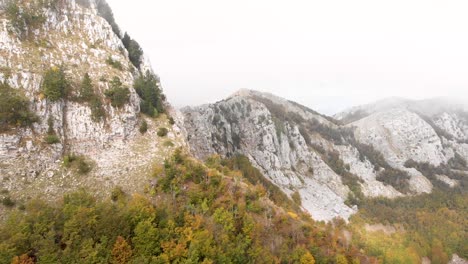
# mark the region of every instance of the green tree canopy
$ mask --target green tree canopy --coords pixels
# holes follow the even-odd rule
[[[164,112],[164,103],[165,97],[162,92],[158,85],[159,81],[157,77],[153,74],[147,70],[146,74],[139,77],[135,79],[134,84],[135,90],[142,100],[140,104],[141,110],[144,113],[150,116],[156,116],[160,113]]]
[[[126,86],[125,88],[122,83],[118,77],[114,77],[110,84],[111,88],[109,90],[105,91],[105,95],[111,100],[111,105],[115,107],[121,107],[127,103],[129,102],[130,94],[129,90]]]
[[[9,126],[24,126],[29,125],[37,121],[37,117],[29,110],[29,100],[25,96],[21,94],[19,90],[13,88],[5,82],[0,82],[0,131],[7,130]]]
[[[49,100],[53,101],[57,101],[62,98],[64,98],[68,91],[69,85],[66,75],[64,71],[63,67],[52,67],[45,72],[42,84],[42,89],[44,94]]]

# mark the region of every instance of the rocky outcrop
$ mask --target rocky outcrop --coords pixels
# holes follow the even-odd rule
[[[441,98],[417,101],[398,99],[387,100],[368,105],[356,107],[334,116],[346,121],[354,120],[346,125],[355,128],[355,136],[359,141],[372,145],[381,152],[392,166],[408,172],[411,176],[410,182],[412,190],[417,193],[430,192],[432,188],[431,182],[420,172],[414,169],[404,168],[404,163],[410,159],[420,163],[427,163],[436,167],[446,165],[457,154],[468,162],[467,142],[468,134],[467,103],[454,99]],[[457,181],[444,175],[436,175],[436,179],[450,187],[457,187]]]
[[[304,135],[300,126],[292,120],[279,119],[282,114],[294,116],[302,120],[314,120],[328,126],[335,126],[332,122],[320,115],[299,105],[271,95],[251,91],[243,90],[223,101],[210,105],[182,109],[185,118],[184,123],[187,135],[187,139],[193,154],[202,159],[214,153],[218,153],[225,156],[240,154],[247,156],[256,167],[260,169],[267,178],[288,194],[298,191],[302,199],[302,205],[316,220],[329,220],[335,217],[341,217],[346,219],[357,210],[344,204],[351,190],[342,182],[342,178],[329,167],[318,152],[311,147],[313,142],[327,144],[323,138],[316,134]],[[350,161],[356,161],[353,153],[348,155]]]
[[[460,257],[456,254],[453,254],[451,259],[448,264],[468,264],[468,261]]]
[[[406,110],[397,108],[383,112],[379,112],[350,124],[357,128],[355,134],[358,140],[368,144],[377,146],[390,164],[394,166],[403,166],[403,163],[409,159],[413,159],[419,162],[427,162],[436,166],[442,163],[447,162],[447,158],[442,151],[443,149],[441,140],[430,125],[425,122],[417,115]]]
[[[269,94],[246,90],[241,90],[225,100],[212,104],[182,109],[187,139],[193,154],[202,159],[215,153],[229,157],[238,154],[246,155],[254,165],[261,170],[266,177],[289,195],[296,191],[301,195],[303,207],[317,220],[329,220],[335,217],[347,218],[357,209],[349,203],[344,203],[348,198],[360,194],[356,192],[356,184],[365,196],[372,197],[382,196],[391,198],[405,195],[431,192],[433,183],[418,170],[404,167],[406,161],[411,159],[417,162],[430,164],[435,167],[445,165],[454,155],[455,151],[466,157],[464,144],[456,143],[465,138],[463,122],[447,114],[440,114],[428,120],[422,112],[406,108],[409,104],[407,100],[392,100],[383,106],[357,110],[364,114],[360,117],[354,116],[355,121],[347,125],[342,125],[335,121],[303,106]],[[408,187],[409,193],[399,191],[378,177],[388,168],[394,174],[409,174]],[[453,187],[455,182],[440,176],[433,178]],[[452,134],[453,138],[440,137],[441,133]],[[380,155],[384,160],[376,161],[375,155]],[[399,108],[400,103],[406,107]],[[354,176],[356,180],[349,180]]]
[[[312,151],[306,143],[297,126],[291,123],[279,123],[264,104],[252,98],[260,96],[265,99],[274,100],[280,105],[287,106],[288,110],[308,118],[316,117],[303,110],[283,100],[267,95],[247,91],[243,91],[217,104],[183,109],[188,142],[193,153],[200,158],[204,158],[215,153],[230,156],[238,153],[247,156],[255,166],[261,170],[268,179],[280,187],[285,193],[290,194],[297,190],[301,196],[303,207],[310,212],[315,219],[322,220],[329,220],[334,217],[348,218],[355,210],[344,204],[350,189],[341,182],[341,178],[326,165],[316,152]]]
[[[133,190],[129,176],[148,168],[154,158],[162,162],[169,145],[177,146],[183,144],[179,129],[167,123],[163,117],[154,122],[153,130],[161,126],[169,127],[172,144],[166,144],[153,133],[149,133],[143,137],[147,141],[152,134],[151,140],[149,153],[141,153],[138,146],[143,139],[138,130],[138,125],[141,121],[140,112],[140,99],[133,87],[134,80],[141,72],[152,71],[150,65],[143,61],[139,70],[130,62],[128,53],[119,37],[105,19],[98,15],[95,2],[91,0],[88,8],[78,4],[73,0],[57,1],[57,6],[46,5],[47,1],[32,1],[29,5],[37,2],[36,10],[43,19],[40,24],[35,26],[27,37],[20,37],[12,28],[12,22],[5,12],[0,13],[0,81],[8,83],[12,88],[20,90],[29,99],[32,112],[39,118],[31,127],[13,129],[6,133],[0,134],[0,173],[4,187],[12,193],[22,189],[29,189],[32,193],[46,189],[49,196],[59,195],[69,187],[86,186],[100,188],[100,182],[106,185],[122,184]],[[45,71],[54,67],[63,67],[70,85],[70,98],[51,101],[45,97],[41,86]],[[78,88],[86,72],[91,77],[95,93],[102,103],[105,119],[93,120],[89,104],[76,100]],[[85,180],[74,177],[62,167],[63,155],[68,153],[85,156],[94,167],[92,172]],[[113,106],[103,93],[110,88],[111,80],[116,77],[130,90],[129,102],[119,108]],[[44,138],[51,127],[61,142],[49,145],[44,142]],[[114,67],[109,63],[110,59],[121,67]],[[38,188],[36,184],[48,186]]]

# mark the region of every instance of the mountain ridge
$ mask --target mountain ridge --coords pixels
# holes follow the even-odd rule
[[[419,171],[404,165],[415,154],[417,162],[428,162],[437,166],[448,163],[455,153],[460,152],[466,162],[466,146],[440,136],[440,130],[448,129],[434,124],[441,121],[428,119],[415,113],[402,110],[392,113],[394,108],[380,110],[348,125],[344,126],[336,123],[316,112],[298,104],[267,93],[243,89],[223,100],[216,103],[182,109],[188,142],[195,156],[203,158],[212,153],[230,156],[238,154],[246,155],[257,168],[289,194],[298,191],[302,196],[309,197],[311,190],[329,189],[334,195],[328,197],[333,204],[341,204],[344,218],[350,217],[351,208],[344,204],[351,189],[342,180],[349,181],[346,177],[352,174],[358,178],[356,185],[360,185],[366,196],[398,197],[404,195],[401,191],[416,193],[427,193],[432,191],[433,183]],[[313,202],[303,204],[314,217],[314,209],[319,215],[318,220],[331,219],[339,209],[328,207],[320,209],[314,208]],[[313,188],[304,187],[303,180],[315,182],[320,179],[310,175],[306,170],[323,173],[323,181]],[[364,120],[374,115],[380,115],[372,122],[375,126],[366,128]],[[373,164],[371,157],[362,157],[366,154],[372,156],[383,156],[381,164]],[[408,100],[392,99],[391,105],[398,105]],[[386,131],[401,131],[401,136],[386,133]],[[323,166],[317,164],[312,166],[314,158],[323,162]],[[466,137],[467,126],[461,133],[461,137]],[[302,160],[297,157],[305,157],[309,156],[313,159]],[[382,138],[382,142],[374,140],[377,135]],[[338,184],[330,189],[329,182]],[[415,135],[411,139],[405,135]],[[330,169],[334,166],[346,167]],[[377,169],[383,165],[386,169]],[[409,132],[412,128],[417,133]],[[396,175],[390,174],[393,169]],[[376,130],[379,126],[384,130]],[[284,180],[293,177],[292,180]],[[399,192],[396,188],[402,188]]]
[[[149,182],[145,175],[149,172],[148,165],[156,161],[161,162],[178,146],[185,145],[180,136],[180,128],[173,126],[168,115],[174,112],[164,100],[159,79],[144,58],[144,54],[139,45],[126,34],[122,34],[113,19],[112,12],[105,1],[5,1],[4,10],[0,17],[0,79],[7,94],[15,94],[35,117],[35,121],[26,126],[18,126],[16,122],[2,124],[8,131],[0,133],[0,169],[3,187],[19,199],[29,199],[37,195],[49,198],[61,197],[63,193],[81,186],[105,195],[112,190],[112,186],[119,185],[131,192],[141,189]],[[167,114],[162,113],[158,119],[149,118],[141,112],[146,109],[147,113],[158,111],[167,107]],[[168,135],[162,138],[156,134],[159,127],[168,128]],[[138,131],[144,122],[149,129],[147,134]],[[85,175],[74,170],[77,163],[81,165]],[[152,105],[148,106],[148,99],[141,89],[151,96]],[[29,17],[36,17],[38,21],[32,22]],[[70,162],[71,169],[64,166]],[[9,109],[2,109],[8,113]]]
[[[156,261],[207,261],[245,263],[249,257],[270,263],[295,262],[312,263],[315,256],[319,263],[378,263],[381,259],[403,263],[418,263],[425,256],[445,264],[456,253],[466,258],[465,235],[468,141],[468,114],[449,105],[434,108],[434,101],[412,104],[394,102],[364,111],[364,116],[356,115],[351,123],[340,121],[297,103],[271,94],[244,89],[216,103],[174,110],[165,99],[159,78],[145,61],[143,52],[136,41],[120,30],[106,1],[69,0],[23,1],[9,2],[0,13],[0,196],[0,220],[8,219],[0,228],[0,258],[6,261],[45,261],[53,247],[53,262],[103,259],[104,264],[119,256],[128,260],[134,249],[134,262],[141,263]],[[374,230],[391,230],[384,236]],[[272,255],[267,261],[258,254]],[[212,241],[202,247],[199,242]]]

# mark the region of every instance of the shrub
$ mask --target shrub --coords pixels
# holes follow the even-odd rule
[[[83,159],[82,157],[77,160],[77,170],[79,174],[86,174],[91,171],[91,166],[86,162],[84,158]]]
[[[106,61],[107,64],[114,68],[119,70],[123,70],[123,67],[120,61],[114,60],[110,55]]]
[[[466,161],[459,153],[455,152],[455,154],[448,162],[448,166],[451,168],[459,170],[466,170],[468,167],[467,168],[467,163]]]
[[[164,127],[162,127],[158,129],[157,134],[159,137],[165,137],[168,133],[168,129]]]
[[[433,185],[437,188],[447,192],[456,192],[460,191],[464,192],[465,189],[468,184],[468,179],[464,173],[457,170],[466,170],[465,166],[465,162],[463,158],[456,153],[454,157],[447,162],[447,164],[440,164],[439,166],[435,166],[427,162],[417,162],[411,159],[405,162],[404,166],[408,168],[414,168],[422,173],[426,177],[430,180]],[[456,187],[450,188],[444,183],[437,178],[437,175],[444,175],[450,178],[458,181],[459,183]]]
[[[52,101],[56,101],[62,98],[64,98],[68,91],[69,85],[63,67],[57,68],[58,67],[53,67],[45,72],[42,84],[42,89],[44,94],[48,99]]]
[[[111,193],[111,200],[115,202],[118,201],[119,201],[125,197],[125,192],[123,190],[120,186],[115,186],[117,187],[114,187]]]
[[[147,70],[146,74],[139,77],[135,79],[134,84],[134,88],[137,93],[141,99],[140,107],[142,112],[150,116],[156,116],[160,113],[164,112],[164,107],[163,102],[165,98],[158,86],[158,81],[157,77],[153,74]]]
[[[84,101],[88,102],[95,96],[92,81],[88,73],[85,73],[80,86],[80,94],[79,98]]]
[[[359,204],[360,200],[364,198],[359,182],[362,181],[359,177],[350,172],[350,165],[345,163],[340,157],[339,153],[335,151],[327,152],[323,148],[322,146],[317,145],[313,145],[313,148],[319,152],[320,152],[324,161],[336,174],[340,175],[343,183],[348,186],[351,192],[349,193],[348,202],[351,204]]]
[[[403,193],[409,193],[410,189],[409,188],[409,184],[408,179],[409,181],[410,177],[407,172],[390,168],[388,168],[378,174],[376,178],[379,181],[383,182],[384,184],[393,186],[395,189]]]
[[[268,179],[256,168],[252,165],[250,161],[246,156],[240,155],[236,155],[236,156],[218,161],[216,157],[212,157],[210,161],[207,162],[207,165],[212,168],[216,168],[218,164],[226,167],[232,170],[239,170],[242,174],[245,179],[250,183],[256,185],[261,185],[268,193],[268,198],[279,205],[289,209],[294,208],[298,208],[297,204],[293,203],[289,198],[279,187],[274,184]]]
[[[68,154],[70,155],[65,155],[63,159],[63,166],[67,168],[75,169],[79,174],[86,174],[90,172],[92,168],[90,164],[86,161],[85,157],[80,155]]]
[[[6,207],[12,207],[16,204],[15,203],[11,198],[12,197],[7,196],[3,198],[2,199],[2,204]]]
[[[131,39],[127,32],[122,39],[123,44],[127,50],[129,54],[129,58],[132,63],[136,68],[140,68],[141,62],[141,57],[143,54],[143,52],[139,44],[135,40]]]
[[[359,157],[362,162],[363,162],[367,159],[374,167],[375,170],[379,170],[382,168],[387,169],[391,169],[391,167],[386,161],[382,153],[378,151],[371,145],[360,143],[354,140],[350,141],[354,147],[359,151]]]
[[[142,134],[146,133],[148,129],[148,125],[146,121],[144,119],[140,125],[139,130],[139,132]]]
[[[91,109],[91,116],[93,121],[98,122],[102,120],[105,116],[105,111],[102,105],[102,103],[99,97],[98,96],[94,96],[89,103],[89,105]]]
[[[30,6],[18,6],[18,1],[9,1],[6,6],[5,12],[9,20],[14,31],[18,36],[18,37],[23,38],[29,37],[33,30],[37,28],[45,22],[45,18],[41,12],[40,7],[32,5]]]
[[[174,125],[175,123],[175,121],[173,117],[169,117],[169,123],[170,125]]]
[[[7,130],[9,126],[26,126],[31,124],[37,121],[37,117],[29,109],[29,100],[19,92],[19,90],[11,88],[6,82],[0,82],[0,131]]]
[[[130,93],[128,88],[123,86],[119,78],[118,77],[114,77],[114,78],[111,82],[111,88],[105,92],[106,97],[108,97],[111,101],[111,105],[114,107],[121,107],[129,101],[129,93]]]
[[[44,140],[46,143],[51,145],[54,144],[60,143],[60,140],[57,135],[53,134],[54,135],[46,135],[44,139]]]
[[[298,191],[295,191],[291,196],[292,200],[298,205],[300,206],[302,204],[301,197]]]
[[[59,138],[56,134],[54,128],[54,121],[52,116],[49,116],[48,120],[47,121],[48,127],[47,134],[44,139],[44,141],[48,144],[53,144],[60,143],[60,139]]]
[[[94,92],[94,88],[92,82],[92,81],[88,73],[87,72],[84,76],[80,86],[80,94],[79,99],[85,102],[88,102],[88,104],[91,110],[91,116],[93,121],[98,122],[102,120],[105,116],[105,112],[102,106],[102,103],[98,95]]]

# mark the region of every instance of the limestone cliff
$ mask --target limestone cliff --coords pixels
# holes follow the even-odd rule
[[[1,3],[3,9],[0,13],[0,81],[21,92],[30,102],[29,108],[37,117],[37,121],[29,127],[14,127],[0,134],[0,181],[2,189],[21,196],[33,196],[44,192],[50,197],[78,187],[90,188],[97,192],[107,193],[116,185],[120,185],[129,190],[141,189],[148,182],[140,175],[146,175],[154,160],[161,162],[174,144],[179,145],[182,141],[178,135],[178,127],[173,127],[163,116],[155,120],[146,118],[140,114],[140,105],[141,99],[133,87],[135,79],[148,71],[152,72],[151,66],[142,58],[137,68],[129,57],[129,53],[115,28],[100,15],[95,0],[76,2],[72,0],[46,1],[19,1]],[[67,97],[52,101],[44,95],[43,81],[46,70],[62,68],[68,80],[69,92]],[[98,103],[102,105],[103,117],[97,120],[93,116],[90,104],[78,100],[80,84],[86,72],[90,76]],[[83,155],[93,167],[92,172],[85,176],[79,176],[62,166],[64,155]],[[120,80],[120,85],[129,90],[128,101],[120,107],[113,106],[110,99],[105,95],[111,88],[114,79]],[[162,126],[169,128],[169,139],[159,139],[155,130]],[[138,132],[138,127],[144,118],[149,124],[149,132],[143,135]],[[58,140],[48,145],[44,140],[48,132],[53,131]],[[8,3],[14,3],[14,7],[8,7]]]
[[[388,108],[383,106],[376,112],[347,125],[300,105],[272,95],[248,90],[243,90],[224,100],[213,104],[182,109],[188,142],[193,153],[200,158],[205,158],[214,153],[229,156],[240,154],[247,156],[255,166],[261,170],[268,179],[280,187],[285,193],[290,194],[296,191],[301,195],[303,207],[317,220],[329,220],[335,217],[347,218],[357,210],[352,201],[362,195],[373,197],[379,196],[392,197],[428,192],[432,191],[432,183],[417,169],[404,167],[406,160],[413,159],[417,162],[428,162],[435,166],[447,163],[456,151],[466,159],[464,145],[440,136],[434,125],[460,140],[466,138],[464,132],[466,128],[449,113],[443,113],[431,123],[421,117],[421,113],[417,114],[408,110],[392,108],[399,100],[386,104],[393,110],[383,111]]]

